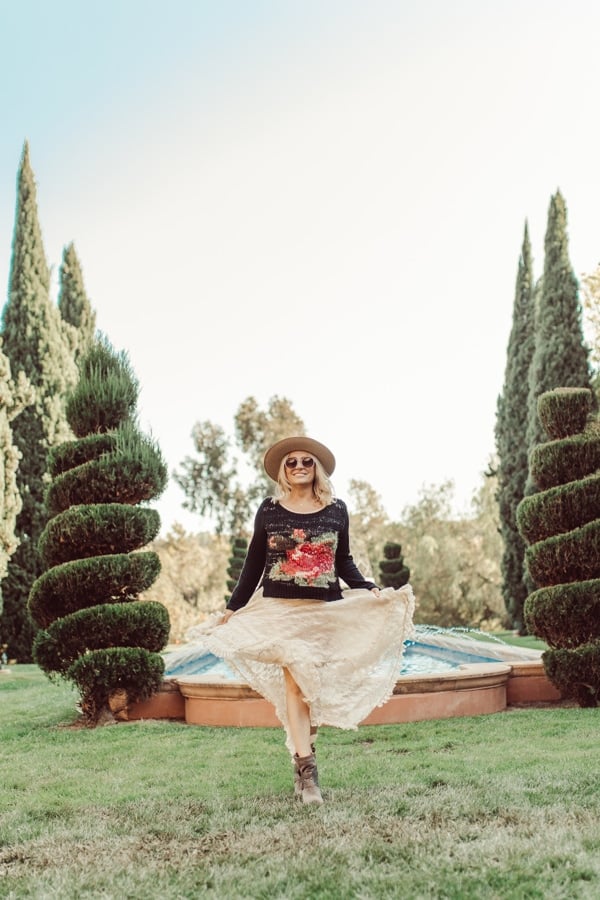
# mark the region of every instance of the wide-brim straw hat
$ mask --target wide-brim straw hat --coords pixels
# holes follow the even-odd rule
[[[292,436],[281,440],[275,443],[266,451],[263,462],[265,470],[271,479],[276,482],[282,460],[292,451],[303,451],[317,458],[323,467],[327,475],[331,476],[335,468],[336,463],[334,455],[324,444],[305,436]]]

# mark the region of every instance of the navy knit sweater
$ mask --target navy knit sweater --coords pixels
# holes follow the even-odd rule
[[[255,517],[254,532],[240,577],[227,606],[230,610],[237,610],[246,605],[258,586],[262,587],[266,597],[331,601],[340,599],[342,595],[338,575],[351,588],[371,589],[377,586],[364,578],[356,566],[350,553],[349,538],[349,519],[346,505],[340,499],[313,513],[299,514],[286,509],[271,498],[267,498],[260,506]]]

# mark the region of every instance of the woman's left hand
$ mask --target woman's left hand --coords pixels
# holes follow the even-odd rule
[[[369,590],[378,598],[380,597],[380,589],[378,588],[373,588]]]

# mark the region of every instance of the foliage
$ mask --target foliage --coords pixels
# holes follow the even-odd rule
[[[527,568],[537,588],[526,600],[525,613],[529,627],[551,645],[542,658],[548,675],[565,696],[574,697],[581,706],[596,706],[600,698],[600,508],[597,501],[595,453],[573,454],[573,448],[589,450],[593,443],[600,454],[600,432],[592,422],[587,425],[586,444],[574,440],[583,436],[574,433],[588,417],[581,412],[586,408],[579,391],[556,390],[540,395],[538,405],[547,430],[556,440],[541,444],[531,458],[533,480],[538,483],[550,482],[549,487],[524,500],[518,514],[524,534],[531,542],[527,550]],[[560,479],[540,479],[540,469],[547,475],[549,457],[554,471],[560,471]],[[589,469],[581,468],[582,459],[588,459]]]
[[[40,550],[49,568],[33,584],[29,599],[30,614],[43,631],[35,639],[35,659],[50,676],[57,674],[77,684],[81,695],[81,708],[90,726],[112,715],[115,696],[123,695],[125,703],[148,696],[158,687],[165,664],[158,652],[167,642],[169,630],[167,610],[157,611],[157,604],[138,603],[135,614],[124,611],[124,604],[132,603],[154,583],[161,568],[156,552],[139,550],[158,532],[159,520],[155,512],[130,508],[159,494],[166,481],[166,467],[156,444],[138,431],[134,421],[138,386],[125,355],[114,351],[106,339],[96,341],[82,359],[80,380],[67,402],[68,417],[80,452],[61,449],[53,456],[53,471],[59,470],[48,489],[47,502],[51,518],[40,539]],[[89,440],[108,431],[112,440],[107,445]],[[63,467],[67,459],[76,464],[71,469]]]
[[[54,477],[93,459],[97,459],[107,453],[113,452],[116,448],[117,444],[116,435],[110,432],[105,434],[92,434],[77,441],[61,444],[51,449],[48,456],[48,466],[49,474]]]
[[[54,620],[45,631],[38,631],[34,645],[36,659],[41,668],[52,677],[55,673],[63,675],[67,673],[72,663],[89,649],[89,634],[96,634],[95,645],[97,650],[121,645],[144,648],[153,652],[160,652],[168,642],[170,625],[168,611],[161,603],[148,601],[144,603],[114,603],[81,609],[69,616]]]
[[[147,544],[157,536],[160,528],[160,516],[155,510],[116,503],[103,504],[75,505],[51,519],[40,538],[39,548],[46,567],[54,566],[70,560],[88,557],[94,554],[113,554],[120,551],[126,553]]]
[[[503,547],[501,567],[502,575],[502,591],[507,612],[514,627],[521,632],[523,625],[523,607],[527,594],[527,588],[523,579],[525,546],[516,522],[516,509],[524,495],[528,472],[527,453],[527,423],[528,376],[534,349],[534,300],[532,260],[528,228],[526,223],[516,282],[511,331],[508,344],[503,390],[498,400],[495,433],[498,462],[497,470],[499,515]]]
[[[547,435],[553,440],[558,440],[583,431],[586,425],[592,409],[592,394],[587,388],[570,387],[572,388],[557,388],[539,395],[537,406],[539,419]],[[563,402],[563,394],[569,394],[568,403]]]
[[[247,553],[248,545],[248,540],[244,537],[234,537],[231,541],[231,555],[228,561],[227,576],[228,574],[227,587],[228,592],[225,596],[225,602],[228,602],[241,574]]]
[[[131,423],[126,422],[113,432],[115,443],[114,451],[100,456],[73,468],[54,478],[46,491],[46,505],[50,515],[55,516],[73,504],[117,503],[134,504],[149,500],[160,495],[166,486],[167,474],[164,460],[156,443],[152,438],[139,432]]]
[[[18,544],[15,532],[17,516],[22,506],[21,498],[17,488],[16,474],[21,454],[14,444],[10,423],[29,403],[33,402],[33,392],[22,371],[16,381],[12,380],[9,360],[2,351],[0,342],[0,508],[2,512],[0,520],[0,583],[6,575],[8,562]],[[2,596],[0,592],[0,615],[2,612]]]
[[[573,649],[600,637],[600,579],[592,579],[588,581],[554,585],[536,590],[527,600],[527,617],[532,632],[540,637],[552,648],[560,647]]]
[[[491,630],[504,622],[505,611],[500,588],[500,567],[501,541],[498,531],[497,505],[495,499],[496,483],[494,475],[486,475],[473,504],[472,517],[457,518],[451,511],[453,487],[451,482],[423,488],[419,502],[405,509],[397,533],[411,563],[411,581],[417,600],[415,621],[444,627],[461,626],[479,627]]]
[[[160,557],[161,571],[155,583],[145,592],[142,599],[159,601],[167,608],[171,623],[170,642],[182,641],[187,630],[201,621],[209,614],[222,609],[226,582],[225,572],[230,548],[230,542],[222,536],[189,534],[179,525],[175,525],[166,537],[157,538],[148,546]]]
[[[68,418],[77,437],[112,431],[133,419],[139,395],[139,384],[132,370],[127,354],[123,351],[116,354],[105,337],[94,342],[80,363],[80,377],[75,389],[70,392],[67,402],[66,410]]]
[[[565,530],[556,535],[535,543],[528,547],[526,553],[526,563],[530,574],[536,584],[546,586],[589,579],[600,576],[600,517],[580,527],[568,530],[563,526]]]
[[[543,283],[536,319],[535,334],[535,347],[529,374],[528,423],[527,442],[530,449],[544,440],[543,428],[538,416],[537,400],[542,393],[563,387],[591,388],[591,377],[587,349],[584,344],[577,282],[569,260],[565,201],[558,190],[551,198],[546,231]]]
[[[82,269],[72,242],[64,248],[62,262],[59,272],[59,285],[58,308],[63,320],[66,324],[72,345],[72,351],[76,362],[86,355],[94,342],[96,315],[91,306],[85,290]]]
[[[570,531],[597,518],[600,507],[600,474],[594,474],[575,481],[547,489],[540,494],[524,498],[518,510],[518,523],[522,534],[529,543],[535,543],[565,531]]]
[[[352,479],[349,484],[348,499],[350,518],[351,549],[355,561],[360,571],[372,581],[377,581],[378,564],[383,544],[389,539],[394,539],[399,528],[391,523],[383,505],[382,498],[368,482]]]
[[[600,450],[597,431],[592,427],[583,433],[569,436],[563,439],[539,444],[530,451],[530,468],[531,478],[538,489],[544,491],[552,487],[587,477],[591,473],[600,469]]]
[[[290,434],[305,434],[303,422],[293,410],[289,400],[275,396],[270,399],[267,410],[261,410],[256,400],[251,396],[241,404],[235,416],[236,443],[246,457],[246,463],[253,474],[249,485],[242,484],[238,461],[231,456],[231,441],[221,427],[208,421],[196,423],[192,432],[196,457],[185,457],[174,477],[186,496],[183,507],[213,519],[217,533],[246,535],[254,508],[259,498],[272,493],[272,486],[262,468],[262,460],[265,452],[272,443]]]
[[[98,648],[80,655],[68,669],[67,675],[78,687],[82,696],[81,709],[88,722],[96,724],[110,707],[112,698],[117,694],[123,693],[126,698],[125,703],[146,699],[160,688],[164,671],[164,661],[160,653],[153,653],[147,647],[124,646],[119,645],[106,648]]]
[[[13,441],[22,457],[16,473],[17,488],[22,502],[15,529],[18,546],[8,565],[8,574],[2,585],[4,604],[1,626],[4,641],[9,643],[9,655],[25,661],[30,659],[34,629],[27,613],[26,601],[31,585],[42,569],[37,550],[37,541],[46,521],[43,498],[47,466],[47,450],[70,435],[64,408],[66,391],[76,382],[76,369],[61,317],[49,294],[50,277],[38,218],[35,182],[29,159],[29,148],[25,142],[18,172],[16,210],[10,270],[8,299],[3,312],[3,347],[15,378],[22,372],[32,386],[34,399],[13,422]]]
[[[600,892],[598,841],[600,790],[593,766],[598,742],[597,711],[572,708],[516,709],[500,714],[365,727],[350,733],[324,727],[318,737],[318,753],[325,803],[317,812],[293,801],[291,768],[280,729],[193,727],[171,722],[143,721],[89,731],[74,727],[74,696],[68,684],[49,685],[32,666],[19,666],[0,680],[0,800],[2,807],[2,895],[17,898],[192,898],[209,896],[217,900],[251,898],[340,900],[344,898],[480,900],[484,898],[564,900],[593,900]]]
[[[39,627],[46,627],[56,618],[65,616],[79,609],[98,604],[120,601],[135,600],[138,594],[148,589],[158,576],[161,565],[156,554],[151,551],[143,552],[104,555],[75,560],[54,566],[46,571],[34,582],[29,599],[30,612]]]
[[[593,272],[583,276],[581,280],[584,313],[591,339],[591,348],[590,359],[595,368],[597,379],[600,372],[600,264]]]
[[[383,547],[384,559],[379,562],[379,575],[378,582],[383,588],[390,587],[397,589],[407,584],[410,576],[410,571],[408,567],[404,565],[401,545],[393,541],[387,541]]]

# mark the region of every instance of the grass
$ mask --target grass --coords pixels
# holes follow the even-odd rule
[[[519,647],[544,651],[549,646],[542,640],[533,635],[528,635],[522,636],[514,631],[509,630],[490,632],[481,632],[477,630],[473,630],[465,629],[464,636],[474,640],[487,641],[498,638],[508,644]]]
[[[317,742],[325,806],[306,808],[292,799],[292,769],[277,729],[217,729],[154,721],[127,723],[91,730],[73,727],[75,696],[67,685],[51,685],[34,666],[19,666],[0,678],[0,898],[85,898],[276,898],[337,900],[379,898],[502,898],[597,898],[600,894],[600,792],[594,761],[597,756],[598,712],[575,708],[517,709],[496,715],[364,728],[355,733],[323,728]]]
[[[513,631],[501,631],[499,632],[494,632],[495,636],[499,637],[507,643],[529,649],[546,650],[548,645],[544,641],[533,635],[527,635],[521,636]]]

